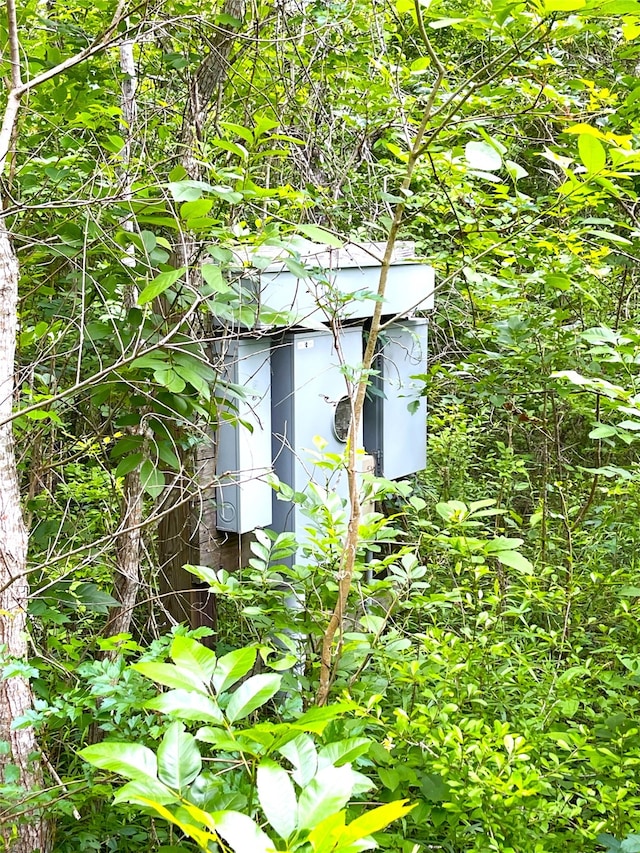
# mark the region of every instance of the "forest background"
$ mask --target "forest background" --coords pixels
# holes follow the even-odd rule
[[[91,851],[357,851],[377,843],[384,849],[537,853],[640,850],[638,685],[640,677],[637,437],[640,425],[637,262],[640,107],[640,3],[635,1],[421,2],[197,3],[26,2],[19,9],[9,0],[0,38],[7,99],[0,137],[3,212],[0,228],[0,650],[0,844],[13,853]],[[288,318],[247,306],[233,263],[238,247],[285,246],[290,270],[302,274],[295,236],[335,246],[346,240],[386,242],[380,288],[396,238],[410,239],[438,276],[425,387],[429,403],[429,467],[411,484],[370,480],[364,487],[380,511],[366,514],[309,497],[311,568],[282,564],[295,547],[289,538],[258,537],[240,574],[194,570],[217,597],[217,630],[172,625],[158,570],[174,558],[169,520],[198,506],[197,454],[207,427],[235,415],[210,345],[210,316],[226,321],[230,339],[239,325],[287,325]],[[367,360],[350,385],[355,419],[367,384]],[[283,583],[305,593],[305,610],[283,607]],[[355,484],[355,458],[319,460],[329,470],[346,466]],[[304,637],[306,667],[295,666]]]

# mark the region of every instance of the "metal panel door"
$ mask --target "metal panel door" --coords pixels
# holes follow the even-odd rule
[[[216,527],[223,531],[243,533],[271,524],[272,490],[264,478],[271,470],[271,443],[270,342],[268,338],[261,339],[239,338],[229,343],[225,353],[225,380],[243,389],[244,397],[236,397],[232,390],[227,391],[227,397],[237,409],[237,420],[233,422],[222,421],[217,432],[217,455],[216,470],[219,481],[219,498]]]
[[[330,331],[288,333],[273,345],[271,361],[272,373],[272,417],[274,469],[280,480],[301,493],[312,482],[347,500],[348,494],[345,470],[329,471],[314,465],[314,452],[319,453],[313,439],[318,436],[327,442],[323,452],[342,454],[346,447],[344,409],[339,408],[336,429],[336,406],[347,394],[345,377],[340,361],[356,370],[362,363],[362,326],[342,330],[339,335],[341,354],[336,351],[333,335]],[[306,522],[296,505],[273,498],[273,526],[277,532],[294,531],[302,541]]]
[[[373,393],[368,393],[364,411],[364,443],[366,451],[376,458],[378,475],[390,479],[397,479],[423,470],[426,466],[426,397],[422,395],[424,382],[410,377],[426,372],[428,321],[422,318],[415,320],[406,320],[391,324],[382,332],[378,345],[374,366],[378,372],[372,381]]]

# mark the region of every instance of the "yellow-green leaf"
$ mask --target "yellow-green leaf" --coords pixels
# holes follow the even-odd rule
[[[580,158],[588,173],[593,174],[603,170],[606,164],[606,152],[601,142],[593,136],[586,134],[581,134],[578,139],[578,147]]]

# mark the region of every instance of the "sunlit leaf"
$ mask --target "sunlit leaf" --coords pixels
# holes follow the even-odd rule
[[[286,839],[293,833],[296,827],[296,813],[297,805],[294,787],[288,773],[273,761],[265,760],[259,765],[257,772],[257,788],[260,804],[270,824],[282,839]]]
[[[502,165],[502,159],[500,153],[491,145],[484,141],[469,141],[465,147],[465,156],[468,164],[471,168],[486,172],[492,172],[500,169]]]
[[[159,779],[169,787],[178,791],[190,784],[200,774],[202,767],[202,762],[195,738],[190,734],[186,732],[182,722],[174,722],[167,730],[157,750],[158,774]]]
[[[578,147],[580,158],[588,173],[593,174],[602,170],[606,164],[606,152],[601,142],[595,137],[591,135],[583,134],[578,137]]]
[[[102,743],[91,745],[79,751],[79,756],[89,763],[102,769],[116,773],[132,780],[142,777],[157,778],[157,766],[156,755],[149,749],[141,744],[104,741]]]

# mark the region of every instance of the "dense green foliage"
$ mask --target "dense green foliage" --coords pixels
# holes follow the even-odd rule
[[[205,850],[357,851],[373,843],[395,853],[581,853],[640,850],[640,567],[638,563],[640,483],[636,446],[640,425],[638,290],[640,123],[640,4],[634,0],[467,3],[467,1],[253,4],[241,21],[197,1],[134,8],[113,45],[30,92],[7,179],[11,226],[21,265],[18,410],[14,424],[30,539],[30,661],[1,658],[3,679],[26,673],[34,687],[34,708],[16,726],[34,725],[45,756],[45,790],[24,792],[10,763],[0,781],[0,823],[16,827],[37,808],[56,822],[55,853]],[[234,417],[234,406],[205,340],[212,315],[234,336],[239,323],[286,326],[289,320],[245,299],[232,250],[291,240],[385,239],[398,204],[405,208],[401,232],[437,270],[437,293],[425,386],[429,407],[429,468],[411,484],[364,479],[377,510],[362,519],[356,578],[329,707],[313,709],[321,640],[333,603],[348,514],[338,499],[316,491],[298,497],[313,528],[306,565],[288,567],[292,539],[259,533],[241,572],[190,568],[218,597],[218,632],[169,625],[159,593],[159,523],[173,489],[198,498],[190,455],[206,427]],[[113,12],[108,2],[25,4],[20,13],[22,50],[32,78],[93,42]],[[138,470],[145,492],[142,588],[129,633],[105,639],[124,510],[125,477]],[[190,83],[202,60],[226,31],[234,42],[196,151],[201,180],[186,173],[179,139]],[[136,123],[123,125],[117,39],[133,40],[138,78]],[[401,191],[410,145],[432,92],[436,98],[409,190]],[[187,240],[195,240],[202,280],[179,253]],[[305,598],[304,610],[283,607],[286,585]],[[433,50],[444,67],[444,83],[436,90]],[[294,243],[289,269],[300,270]]]

